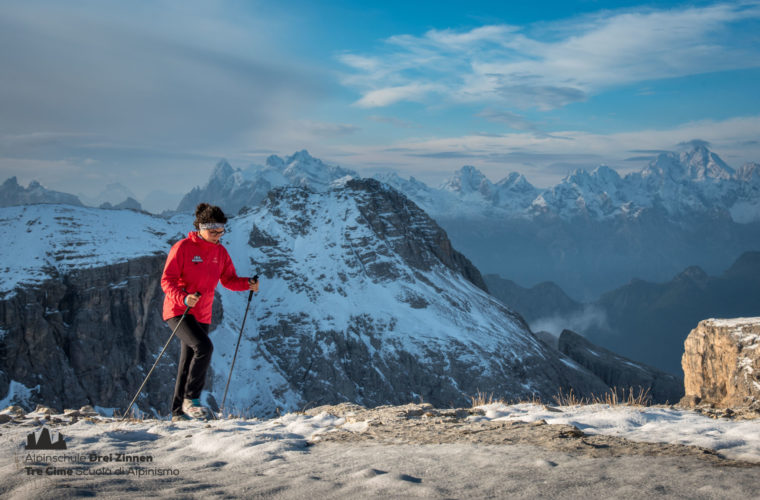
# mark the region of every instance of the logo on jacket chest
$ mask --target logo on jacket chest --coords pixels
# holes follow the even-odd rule
[[[197,255],[192,258],[192,262],[195,263],[203,263],[203,260],[201,256]],[[214,264],[218,264],[218,259],[215,255],[212,259],[212,263]]]

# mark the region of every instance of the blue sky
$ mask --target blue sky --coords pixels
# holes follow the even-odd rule
[[[263,162],[268,154],[287,155],[304,148],[323,160],[368,173],[393,169],[435,185],[464,164],[475,165],[494,182],[517,170],[538,186],[552,185],[574,168],[594,168],[603,162],[623,172],[643,168],[642,151],[677,150],[693,139],[703,140],[735,168],[760,158],[760,2],[543,2],[191,1],[30,1],[0,3],[0,157],[0,177],[17,176],[22,184],[36,178],[49,188],[93,195],[109,183],[121,182],[141,198],[157,188],[178,195],[205,181],[216,160],[225,157],[236,167]]]

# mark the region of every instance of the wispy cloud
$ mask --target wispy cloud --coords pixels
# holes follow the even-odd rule
[[[482,26],[467,31],[431,30],[420,36],[406,34],[390,37],[377,54],[343,54],[339,59],[354,71],[342,80],[345,85],[358,91],[361,95],[356,104],[363,107],[385,107],[404,100],[423,101],[444,98],[452,102],[500,102],[519,108],[552,109],[582,100],[605,89],[650,80],[678,77],[710,72],[760,66],[760,47],[753,35],[732,29],[735,23],[760,19],[760,5],[740,2],[666,10],[608,11],[538,27],[518,27],[503,25]]]
[[[400,171],[413,172],[415,176],[435,186],[465,162],[476,166],[494,182],[515,170],[525,174],[529,181],[538,186],[553,185],[574,169],[581,168],[590,170],[601,164],[605,164],[623,173],[640,170],[652,156],[660,152],[689,147],[702,137],[710,137],[710,146],[730,165],[737,167],[749,161],[760,161],[760,148],[755,140],[760,126],[760,115],[719,121],[705,120],[687,123],[673,128],[649,129],[620,133],[606,134],[575,131],[556,132],[551,135],[538,135],[530,131],[501,134],[476,134],[437,138],[399,141],[391,147],[378,148],[355,146],[342,148],[353,155],[346,159],[355,169],[365,165],[383,164],[389,166],[396,165]],[[638,153],[633,160],[630,153]]]
[[[427,94],[441,88],[441,86],[433,84],[411,83],[410,84],[392,87],[387,87],[369,91],[359,100],[356,103],[357,106],[365,108],[382,107],[390,105],[400,101],[415,101]]]
[[[332,137],[343,136],[353,134],[360,130],[360,127],[351,124],[337,123],[319,122],[307,120],[301,120],[301,125],[306,131],[314,135],[324,137]]]
[[[391,116],[371,115],[366,118],[377,123],[384,123],[392,125],[395,127],[404,128],[420,128],[422,125],[410,121]]]

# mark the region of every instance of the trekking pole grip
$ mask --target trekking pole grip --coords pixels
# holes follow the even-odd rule
[[[254,283],[258,283],[258,279],[259,279],[258,275],[254,275],[249,281]],[[248,302],[250,303],[252,299],[254,291],[252,290],[249,291]]]

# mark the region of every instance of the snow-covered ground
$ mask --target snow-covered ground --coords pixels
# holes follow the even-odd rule
[[[760,460],[760,420],[737,421],[709,418],[686,410],[601,405],[562,407],[557,411],[533,404],[505,405],[494,404],[481,407],[486,415],[469,417],[470,421],[512,419],[574,425],[587,434],[610,434],[638,441],[687,444],[710,448],[729,458],[756,463],[728,467],[693,456],[674,457],[633,455],[596,458],[522,444],[494,446],[463,444],[421,445],[405,443],[385,444],[320,442],[320,435],[341,430],[364,432],[368,426],[324,413],[316,415],[288,414],[272,420],[240,419],[175,423],[159,420],[123,423],[109,418],[82,420],[70,425],[50,424],[53,442],[60,431],[68,449],[56,451],[26,451],[27,434],[41,427],[7,423],[1,427],[0,496],[7,498],[54,498],[84,496],[132,497],[157,496],[180,497],[261,497],[302,498],[318,494],[327,498],[382,497],[566,497],[628,497],[650,494],[682,498],[726,498],[753,497]],[[36,415],[44,423],[55,417]]]
[[[482,417],[472,417],[473,419],[535,421],[544,420],[549,424],[571,424],[585,433],[617,436],[636,441],[690,445],[714,450],[728,458],[760,463],[760,419],[737,421],[726,419],[714,419],[692,411],[657,407],[591,405],[567,407],[561,407],[561,413],[550,411],[546,407],[529,404],[509,405],[494,404],[481,407],[487,413]]]

